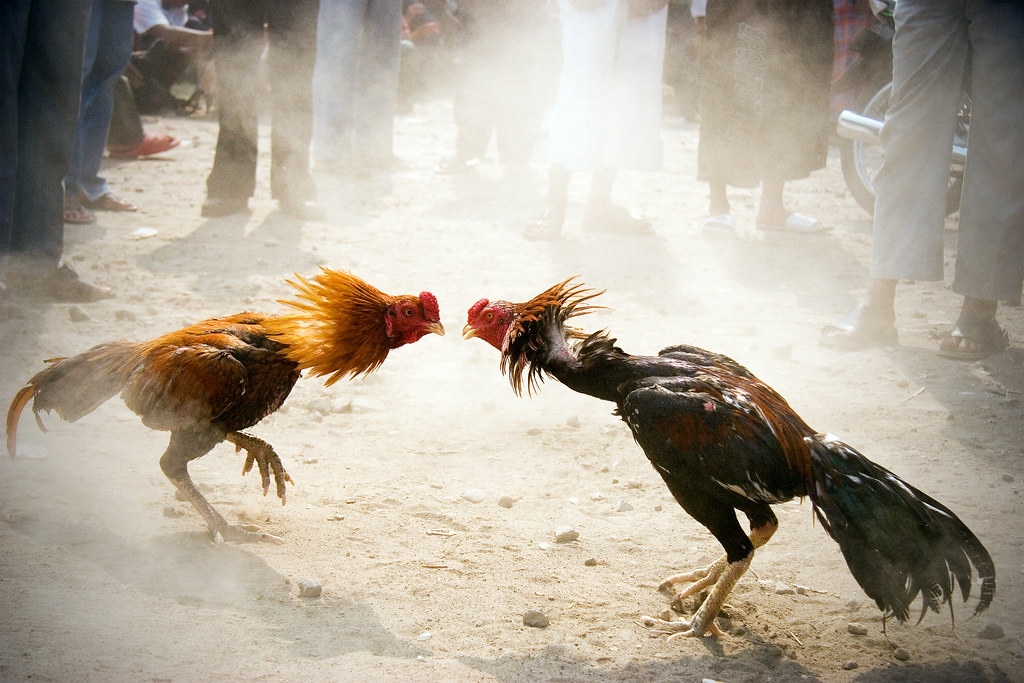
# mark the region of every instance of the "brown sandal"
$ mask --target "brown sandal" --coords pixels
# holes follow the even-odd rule
[[[85,201],[84,204],[89,208],[96,210],[100,210],[116,212],[133,212],[137,211],[137,207],[129,201],[123,199],[112,193],[107,192],[95,200],[91,201]]]
[[[65,223],[76,224],[89,224],[95,222],[96,218],[93,212],[84,206],[82,202],[79,198],[65,195],[64,199],[63,214],[63,219]]]
[[[1005,349],[1010,345],[1007,331],[999,326],[995,319],[970,322],[961,318],[946,338],[941,341],[938,353],[941,357],[966,361],[974,361],[982,359]]]

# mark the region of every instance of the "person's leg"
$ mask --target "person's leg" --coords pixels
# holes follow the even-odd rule
[[[894,41],[893,92],[881,134],[885,150],[884,164],[874,182],[876,195],[870,277],[863,303],[840,320],[823,328],[821,341],[831,347],[851,349],[896,342],[895,317],[895,285],[899,279],[936,280],[943,279],[943,238],[949,164],[958,105],[961,97],[968,55],[966,19],[954,0],[901,0],[896,9],[897,32]]]
[[[549,168],[547,203],[545,214],[529,225],[524,234],[525,238],[531,240],[542,240],[557,239],[561,234],[561,229],[566,216],[568,197],[568,189],[571,177],[571,173],[564,165],[556,164]]]
[[[949,357],[974,360],[1006,347],[1009,339],[996,320],[997,301],[1015,301],[1019,299],[1024,278],[1024,171],[1019,159],[1019,151],[1024,145],[1019,119],[1024,107],[1024,8],[1018,3],[978,3],[968,9],[968,33],[971,44],[971,114],[969,147],[960,208],[956,265],[952,289],[965,297],[953,332],[940,344],[940,354]]]
[[[394,121],[397,104],[398,76],[400,55],[401,3],[390,0],[369,0],[363,26],[363,51],[360,57],[359,84],[360,91],[355,110],[353,146],[355,155],[371,163],[388,165],[393,162]]]
[[[977,4],[978,9],[970,17],[969,35],[971,40],[971,106],[970,135],[959,218],[957,254],[953,290],[965,296],[995,301],[1015,301],[1020,298],[1024,268],[1024,168],[1019,155],[1024,146],[1024,131],[1021,127],[1021,115],[1024,111],[1024,6],[1013,2]]]
[[[272,90],[271,107],[272,124],[271,135],[271,195],[280,201],[283,209],[298,211],[304,219],[314,219],[319,207],[315,207],[316,189],[310,174],[310,148],[313,112],[312,83],[316,53],[317,18],[320,0],[272,0],[268,13],[268,30],[270,42],[269,69]]]
[[[82,65],[81,88],[81,97],[70,166],[64,177],[65,205],[64,212],[66,222],[87,222],[95,218],[82,207],[80,203],[82,170],[86,132],[86,120],[89,107],[95,99],[96,91],[91,75],[99,43],[99,37],[103,16],[103,0],[91,0],[91,14],[86,33]]]
[[[132,23],[133,13],[131,4],[117,0],[94,0],[89,36],[86,46],[86,59],[92,63],[85,73],[72,170],[77,170],[78,188],[88,202],[93,202],[110,192],[108,184],[99,174],[112,116],[114,101],[114,86],[130,60],[133,35]]]
[[[15,192],[18,177],[20,128],[19,123],[19,84],[24,57],[28,21],[33,0],[9,0],[0,4],[0,257],[6,256],[11,250],[14,214]]]
[[[91,6],[78,0],[32,1],[28,14],[25,54],[30,56],[22,61],[17,96],[17,172],[14,186],[13,230],[10,250],[39,261],[55,270],[62,256],[64,235],[62,178],[70,165],[80,98],[85,35]]]
[[[258,67],[263,46],[263,29],[267,0],[211,0],[210,6],[214,33],[213,52],[220,85],[218,92],[219,131],[213,167],[207,179],[208,198],[203,207],[203,214],[210,217],[230,214],[245,210],[248,198],[254,193],[257,161],[258,112],[260,75]]]
[[[313,114],[312,155],[316,163],[326,164],[342,162],[352,155],[354,107],[359,93],[358,78],[362,39],[362,23],[368,0],[327,0],[320,3],[317,32],[316,57],[313,80]]]
[[[636,234],[644,234],[650,231],[650,222],[645,219],[632,216],[627,209],[612,202],[612,194],[618,170],[609,168],[600,168],[593,172],[591,183],[582,221],[582,226],[585,230],[597,232]]]
[[[870,276],[875,279],[943,280],[943,240],[948,172],[958,106],[960,101],[968,59],[967,22],[962,10],[963,3],[952,0],[901,0],[896,9],[897,31],[894,41],[893,90],[881,134],[885,150],[884,164],[874,182],[876,197],[873,227],[873,244]]]

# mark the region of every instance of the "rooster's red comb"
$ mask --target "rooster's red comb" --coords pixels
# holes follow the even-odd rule
[[[425,315],[431,322],[436,322],[440,320],[439,307],[437,299],[430,291],[422,291],[419,296],[420,300],[422,303]]]

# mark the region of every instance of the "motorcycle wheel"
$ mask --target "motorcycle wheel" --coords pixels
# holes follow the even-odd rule
[[[883,159],[883,147],[856,140],[842,139],[840,145],[840,157],[842,174],[849,190],[856,202],[870,214],[874,213],[874,179],[881,167]],[[889,104],[892,83],[887,83],[875,92],[866,94],[866,102],[859,103],[854,109],[863,115],[882,121]],[[963,165],[952,164],[950,171],[949,184],[947,192],[946,214],[951,215],[959,210],[963,178]],[[957,141],[966,141],[966,129],[969,124],[968,120],[958,121]],[[964,112],[962,107],[961,118],[966,119],[969,115],[969,106]]]

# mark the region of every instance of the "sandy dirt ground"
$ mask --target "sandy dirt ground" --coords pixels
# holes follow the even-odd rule
[[[377,681],[1022,681],[1024,673],[1024,312],[1009,306],[1000,314],[1017,346],[978,363],[937,358],[937,340],[955,318],[960,300],[942,283],[905,283],[899,287],[899,347],[847,354],[818,347],[819,329],[852,307],[866,280],[871,221],[846,193],[835,158],[825,170],[792,185],[792,208],[818,216],[834,229],[821,235],[762,234],[752,228],[757,193],[734,191],[741,232],[733,238],[702,235],[706,188],[695,182],[696,126],[667,127],[664,173],[621,176],[615,198],[654,221],[654,237],[586,235],[578,224],[586,181],[576,182],[564,241],[529,243],[520,234],[543,204],[544,166],[523,183],[506,182],[493,158],[463,176],[434,171],[454,147],[450,105],[425,103],[399,119],[396,151],[407,167],[389,174],[318,174],[327,221],[305,224],[281,214],[269,197],[266,157],[250,214],[207,221],[198,215],[217,134],[215,120],[149,119],[148,127],[181,137],[185,144],[157,159],[110,163],[106,172],[116,191],[140,205],[138,214],[101,213],[96,225],[68,226],[67,257],[84,276],[116,289],[115,299],[79,306],[21,302],[19,313],[3,322],[0,398],[4,405],[43,362],[115,338],[146,339],[206,317],[248,310],[278,311],[292,273],[313,275],[320,265],[351,270],[389,293],[434,291],[449,333],[398,349],[375,375],[327,388],[317,379],[301,379],[284,408],[252,430],[275,445],[296,482],[285,505],[261,495],[258,477],[241,475],[242,458],[226,443],[192,465],[193,477],[228,519],[252,521],[285,539],[284,545],[213,545],[192,506],[178,499],[157,465],[168,435],[147,430],[116,398],[73,425],[49,416],[46,434],[23,416],[18,459],[0,458],[0,679],[7,681]],[[726,637],[669,641],[636,623],[668,606],[656,585],[669,574],[707,564],[722,552],[714,539],[679,508],[611,408],[549,381],[534,398],[515,398],[489,345],[459,338],[467,308],[483,296],[521,301],[572,274],[607,292],[586,326],[609,328],[629,352],[652,353],[669,344],[690,343],[731,355],[779,390],[813,427],[835,434],[952,508],[984,541],[997,563],[998,589],[990,611],[970,619],[973,603],[956,605],[954,630],[947,610],[916,625],[888,623],[860,590],[805,500],[777,506],[781,527],[729,600]],[[300,597],[298,584],[308,578],[323,586],[319,598]],[[549,623],[542,628],[523,625],[528,610],[542,611]],[[556,543],[555,532],[566,525],[580,533],[573,542]],[[956,235],[953,221],[946,235],[951,266]]]

